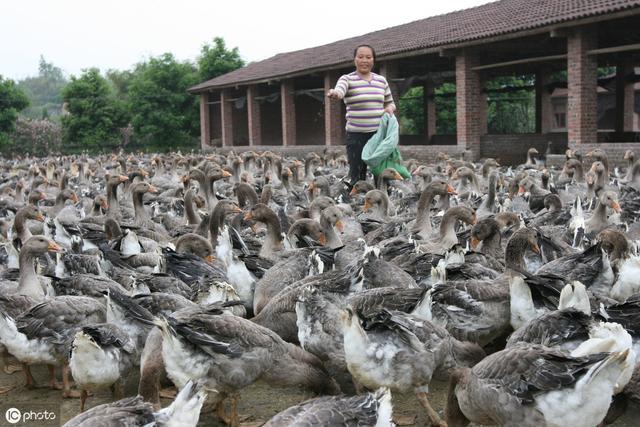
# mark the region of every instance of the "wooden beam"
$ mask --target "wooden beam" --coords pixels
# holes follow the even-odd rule
[[[540,57],[525,58],[517,60],[503,62],[497,63],[478,66],[472,68],[473,71],[477,71],[494,68],[530,63],[551,61],[558,60],[563,60],[567,58],[567,54],[561,54],[557,55],[553,55]]]
[[[589,50],[586,55],[594,55],[612,53],[629,51],[634,50],[640,50],[640,42],[635,44],[623,45],[619,46],[604,48]]]

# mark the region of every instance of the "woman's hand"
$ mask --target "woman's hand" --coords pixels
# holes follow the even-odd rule
[[[341,99],[342,97],[340,93],[334,89],[330,89],[327,94],[327,97],[331,99]]]
[[[393,115],[396,109],[396,108],[395,104],[391,103],[387,105],[386,105],[384,109],[385,112],[391,115]]]

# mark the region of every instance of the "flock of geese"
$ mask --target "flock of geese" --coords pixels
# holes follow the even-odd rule
[[[392,394],[413,391],[432,425],[593,426],[611,422],[640,399],[640,369],[635,369],[640,343],[640,165],[631,151],[626,153],[627,166],[614,167],[602,148],[585,153],[568,149],[563,169],[547,167],[531,148],[525,164],[506,168],[493,158],[476,164],[439,154],[433,165],[407,161],[413,179],[407,181],[388,168],[376,180],[347,184],[347,159],[338,152],[310,153],[302,159],[252,151],[222,155],[113,155],[4,160],[0,164],[0,348],[5,373],[23,372],[26,388],[36,385],[30,370],[33,365],[48,365],[51,388],[60,388],[65,397],[80,397],[80,412],[67,426],[132,425],[194,426],[204,405],[230,426],[239,426],[238,403],[244,388],[259,380],[273,387],[299,386],[319,396],[284,410],[267,422],[265,426],[393,426]],[[445,412],[437,412],[429,402],[429,383],[440,376],[450,380]],[[92,391],[110,387],[115,401],[84,410]],[[123,397],[123,382],[139,370],[138,396]],[[161,410],[159,399],[171,390],[175,386],[173,404]]]

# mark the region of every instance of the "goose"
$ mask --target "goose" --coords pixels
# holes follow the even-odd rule
[[[0,339],[10,353],[26,366],[37,364],[47,364],[51,366],[62,366],[63,378],[63,397],[79,397],[79,392],[71,390],[69,378],[70,371],[67,361],[67,346],[75,331],[88,324],[106,321],[105,305],[92,298],[80,296],[61,296],[46,300],[36,305],[14,318],[8,314],[4,308],[0,307]],[[34,381],[29,369],[25,369],[27,387],[33,387]],[[51,369],[52,378],[50,383],[53,388],[57,388],[53,369]]]
[[[189,380],[202,381],[207,387],[216,391],[214,399],[219,405],[227,395],[233,398],[232,413],[228,421],[231,426],[238,426],[237,403],[238,393],[245,387],[260,378],[272,385],[302,385],[318,392],[334,394],[340,390],[335,383],[328,378],[319,360],[303,350],[285,342],[273,332],[245,319],[232,315],[226,314],[221,310],[198,310],[175,313],[173,317],[163,319],[154,318],[153,323],[160,328],[163,338],[162,353],[168,375],[179,388],[183,388]],[[217,405],[222,419],[226,418],[221,412],[222,407]]]
[[[348,368],[357,383],[370,389],[385,387],[399,391],[414,391],[432,424],[438,426],[445,426],[437,413],[431,406],[428,399],[428,386],[434,374],[447,372],[458,365],[472,366],[484,357],[484,351],[476,344],[461,342],[452,337],[446,330],[424,319],[415,317],[401,312],[391,312],[384,309],[370,313],[356,313],[348,307],[340,313],[343,328],[345,357]]]
[[[110,323],[86,325],[74,335],[70,348],[69,365],[72,376],[81,392],[81,413],[85,408],[85,403],[88,396],[88,390],[95,390],[101,388],[111,387],[114,397],[122,399],[123,389],[123,381],[128,375],[133,365],[132,357],[134,344],[127,334],[119,327]]]
[[[303,425],[345,427],[355,425],[363,425],[379,427],[389,427],[394,425],[392,418],[392,411],[391,394],[389,388],[382,388],[377,391],[351,397],[343,396],[336,397],[330,396],[311,399],[289,408],[277,414],[263,425],[266,427],[283,427]]]
[[[601,353],[580,357],[573,357],[564,352],[539,345],[522,343],[487,356],[472,368],[461,368],[453,373],[450,382],[445,418],[449,426],[465,425],[471,422],[481,424],[531,426],[595,426],[600,424],[606,415],[617,380],[626,366],[627,352]]]
[[[14,237],[20,239],[20,245],[24,244],[32,235],[27,223],[27,220],[34,220],[40,222],[44,222],[45,218],[42,212],[35,205],[29,204],[22,208],[16,213],[13,224],[12,230]]]
[[[472,226],[476,221],[476,212],[470,208],[463,206],[457,206],[447,210],[442,219],[438,236],[418,245],[418,250],[422,252],[429,252],[442,254],[453,246],[458,243],[458,238],[455,231],[455,226],[458,220]]]
[[[110,403],[97,406],[76,416],[63,425],[66,427],[119,426],[134,426],[143,425],[195,427],[199,419],[201,409],[207,395],[205,389],[192,382],[188,382],[170,405],[164,409],[156,411],[152,404],[144,400],[141,396],[129,397]]]

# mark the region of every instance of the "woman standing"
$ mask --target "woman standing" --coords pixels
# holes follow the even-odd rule
[[[368,140],[377,131],[382,115],[386,112],[393,114],[396,109],[388,83],[384,77],[372,72],[375,60],[375,51],[370,45],[358,45],[354,51],[354,61],[356,70],[352,73],[341,76],[334,89],[329,90],[327,96],[332,99],[344,99],[346,106],[346,148],[350,171],[350,181],[353,186],[357,181],[366,179],[367,166],[361,159],[362,150]]]

